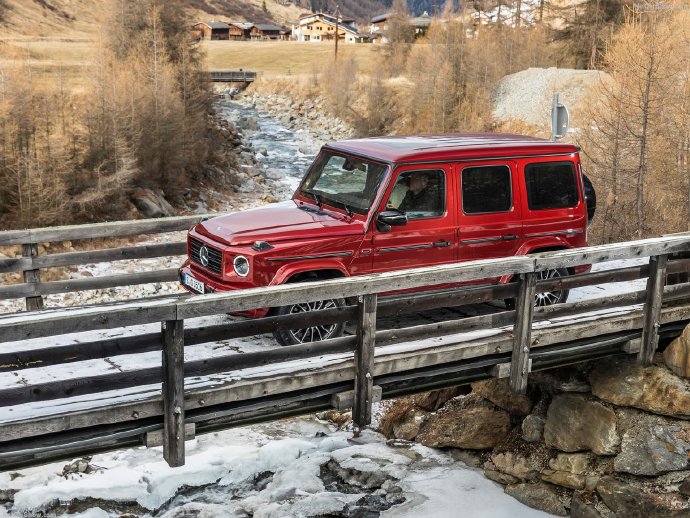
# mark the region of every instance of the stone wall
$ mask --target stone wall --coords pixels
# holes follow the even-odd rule
[[[527,395],[515,396],[510,393],[507,380],[489,380],[473,383],[469,394],[445,390],[437,410],[424,408],[422,401],[440,398],[436,393],[414,396],[395,403],[391,412],[381,419],[381,429],[388,435],[434,447],[453,449],[454,457],[483,470],[487,477],[505,486],[505,492],[527,505],[556,515],[580,518],[613,517],[690,517],[690,381],[687,377],[690,352],[690,328],[661,354],[656,355],[654,366],[641,368],[633,358],[613,358],[531,374]]]

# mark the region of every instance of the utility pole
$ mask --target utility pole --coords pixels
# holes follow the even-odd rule
[[[434,6],[433,13],[433,17],[436,18],[438,13],[438,4],[437,0],[434,0]]]
[[[338,49],[339,37],[339,23],[340,13],[339,6],[340,5],[336,4],[335,16],[336,20],[335,31],[335,58],[337,62]]]

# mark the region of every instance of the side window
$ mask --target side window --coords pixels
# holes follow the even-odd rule
[[[509,167],[505,165],[490,166],[468,167],[462,170],[461,176],[462,190],[462,205],[464,214],[478,214],[500,212],[508,212],[512,206],[511,172]]]
[[[406,213],[409,220],[437,217],[442,216],[445,212],[446,189],[445,184],[445,173],[441,170],[417,170],[400,173],[387,204],[388,208],[395,208]]]
[[[540,210],[573,207],[578,204],[578,193],[573,162],[546,162],[529,164],[525,166],[525,178],[528,200],[528,206],[530,210]]]

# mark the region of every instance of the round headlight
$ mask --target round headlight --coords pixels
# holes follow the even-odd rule
[[[249,273],[250,267],[249,262],[246,257],[240,255],[235,257],[233,261],[233,267],[236,274],[242,277],[246,277]]]

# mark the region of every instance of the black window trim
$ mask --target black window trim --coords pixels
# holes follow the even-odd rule
[[[527,210],[531,212],[539,212],[553,210],[575,209],[583,200],[584,196],[584,188],[580,189],[578,184],[582,182],[582,180],[578,181],[578,169],[574,160],[559,160],[557,161],[543,160],[540,161],[524,163],[522,170],[525,185],[526,203]],[[577,196],[577,202],[573,205],[562,207],[558,207],[534,209],[530,207],[529,189],[527,187],[527,167],[544,164],[553,165],[562,165],[566,164],[571,166],[571,170],[573,175],[575,189]],[[577,166],[580,166],[579,162]]]
[[[463,167],[460,172],[459,193],[462,201],[461,206],[462,215],[470,217],[491,214],[503,214],[512,212],[514,208],[513,175],[513,171],[509,164],[505,163],[501,163],[499,164],[489,164],[475,165],[469,164]],[[469,213],[465,212],[462,174],[466,169],[491,168],[499,167],[502,166],[507,167],[509,172],[510,198],[510,207],[504,211],[493,211]]]
[[[443,177],[444,197],[443,201],[444,207],[442,214],[435,216],[408,218],[408,221],[412,221],[412,222],[425,220],[440,219],[448,216],[448,180],[448,174],[446,170],[442,168],[438,169],[430,168],[423,168],[421,169],[406,169],[398,173],[393,186],[393,190],[394,190],[401,176],[410,173],[426,171],[431,172],[441,172]],[[390,194],[385,202],[387,206],[390,199]]]

